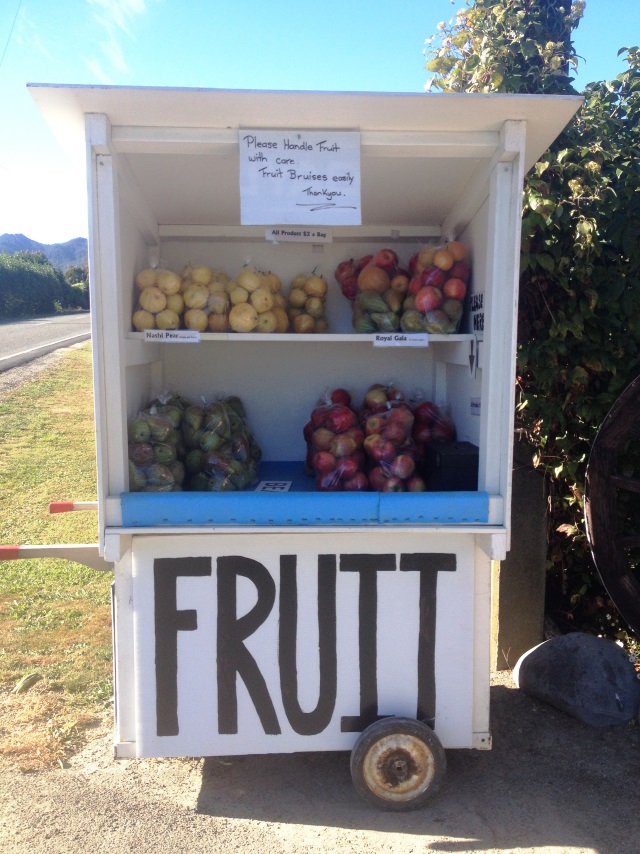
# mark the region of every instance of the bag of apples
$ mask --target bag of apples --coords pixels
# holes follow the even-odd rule
[[[131,491],[154,492],[166,492],[181,491],[184,479],[183,448],[179,429],[183,410],[177,399],[159,399],[150,403],[148,407],[140,412],[128,424],[129,487]]]
[[[187,451],[185,462],[188,474],[188,488],[193,491],[238,491],[246,488],[256,482],[258,464],[261,458],[261,451],[246,421],[246,413],[241,400],[236,396],[229,396],[201,405],[193,405],[184,412],[183,433]]]
[[[464,310],[464,304],[471,272],[466,245],[458,241],[452,241],[441,246],[426,246],[409,260],[410,279],[401,317],[401,328],[408,332],[418,332],[425,331],[432,334],[451,334],[459,331]]]
[[[438,405],[428,400],[413,401],[412,409],[414,417],[414,424],[412,430],[412,438],[419,452],[420,458],[424,457],[425,445],[436,442],[449,441],[455,441],[456,437],[455,425],[447,407]]]
[[[368,481],[365,473],[366,457],[363,448],[364,434],[358,423],[358,416],[353,408],[350,393],[343,389],[337,389],[332,392],[328,392],[313,410],[303,432],[308,448],[306,462],[307,471],[315,477],[316,488],[321,491],[363,491],[368,489]]]
[[[386,385],[376,384],[369,388],[365,396],[360,422],[365,435],[364,449],[368,459],[368,477],[370,488],[379,492],[424,491],[426,487],[424,481],[416,471],[419,455],[419,451],[412,437],[414,417],[411,407],[405,400],[404,393],[391,384]]]

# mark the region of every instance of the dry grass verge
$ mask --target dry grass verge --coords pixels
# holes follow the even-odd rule
[[[60,765],[81,740],[88,727],[101,723],[109,712],[112,693],[109,576],[65,560],[33,559],[0,562],[0,757],[28,771]],[[50,516],[47,503],[54,500],[94,500],[96,495],[92,381],[90,344],[65,350],[43,370],[27,372],[24,381],[11,386],[0,398],[0,544],[40,544],[96,542],[97,532],[95,513],[79,512]],[[33,683],[15,692],[22,679],[33,674]]]

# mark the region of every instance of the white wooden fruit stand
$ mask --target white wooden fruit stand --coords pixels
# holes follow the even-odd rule
[[[355,785],[364,797],[392,810],[415,807],[433,793],[444,770],[444,748],[489,748],[490,561],[503,559],[509,546],[516,316],[522,177],[570,120],[581,100],[560,96],[365,94],[199,90],[32,85],[29,91],[62,142],[87,160],[90,209],[90,262],[98,469],[99,553],[114,566],[115,756],[155,757],[351,750]],[[371,383],[388,380],[449,405],[459,439],[479,446],[478,491],[404,494],[297,492],[151,495],[127,492],[127,423],[152,397],[168,390],[196,399],[223,393],[241,396],[273,479],[282,463],[301,465],[306,451],[301,429],[325,388],[342,385],[361,397]],[[189,261],[232,271],[247,263],[275,271],[285,283],[298,272],[317,268],[330,282],[328,334],[203,333],[198,343],[158,344],[131,330],[135,274],[149,265],[179,270]],[[238,139],[246,128],[359,132],[361,224],[331,226],[329,240],[288,242],[267,239],[266,226],[241,224]],[[459,334],[428,337],[428,347],[382,347],[352,329],[348,305],[332,277],[338,262],[389,246],[405,259],[427,242],[463,240],[472,251],[472,307]]]

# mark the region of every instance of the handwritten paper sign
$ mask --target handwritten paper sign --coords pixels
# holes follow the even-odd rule
[[[360,179],[360,136],[359,132],[291,130],[251,130],[239,129],[241,221],[242,225],[288,224],[311,225],[361,225]]]

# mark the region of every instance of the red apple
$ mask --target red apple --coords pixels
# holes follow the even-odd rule
[[[459,278],[449,278],[445,283],[443,289],[443,293],[445,297],[462,301],[465,297],[467,288],[465,282]]]
[[[413,441],[420,445],[427,443],[432,441],[432,429],[431,425],[423,423],[416,423],[413,428],[412,433],[412,437]]]
[[[402,479],[396,476],[390,476],[384,481],[381,492],[402,492],[406,491],[404,483]]]
[[[336,467],[336,471],[343,480],[348,480],[352,478],[361,471],[357,460],[354,455],[351,456],[346,456],[338,460],[338,463]]]
[[[337,267],[334,273],[335,278],[341,286],[346,279],[357,276],[357,272],[356,265],[353,259],[349,259],[341,262]]]
[[[417,267],[419,252],[415,252],[410,258],[408,262],[408,271],[412,276],[415,272]]]
[[[366,454],[371,455],[373,448],[380,446],[383,442],[381,434],[377,433],[373,433],[367,435],[365,439],[363,448]]]
[[[466,284],[468,284],[471,270],[469,265],[464,261],[456,261],[448,272],[451,278],[459,278]]]
[[[415,273],[412,277],[409,282],[408,289],[408,294],[415,296],[419,290],[423,287],[422,275],[419,273]]]
[[[408,454],[400,454],[392,460],[390,468],[391,475],[399,478],[405,480],[413,474],[415,470],[415,460]]]
[[[374,412],[376,411],[380,411],[386,407],[388,400],[384,387],[376,386],[377,387],[372,387],[366,392],[364,400],[364,407]]]
[[[395,270],[398,264],[398,256],[393,250],[386,248],[379,250],[373,255],[372,263],[388,272],[396,271]]]
[[[439,288],[432,286],[424,286],[415,296],[415,308],[423,314],[436,309],[441,305],[444,300],[443,293]]]
[[[385,391],[388,402],[399,402],[404,400],[404,396],[403,392],[395,387],[390,385],[385,387]]]
[[[359,274],[368,264],[372,262],[374,256],[370,254],[371,255],[366,255],[359,259],[356,265],[356,274]]]
[[[311,446],[314,451],[328,450],[335,437],[334,433],[326,428],[320,427],[314,431],[311,440]]]
[[[413,475],[405,481],[406,491],[413,492],[422,492],[426,491],[426,485],[424,479],[418,475]]]
[[[374,434],[380,434],[384,428],[386,420],[383,413],[375,413],[366,417],[365,426],[365,435],[368,436]]]
[[[373,490],[378,491],[382,491],[383,486],[387,479],[387,475],[381,466],[377,466],[370,469],[368,476],[369,482]]]
[[[376,444],[371,448],[370,455],[376,462],[383,463],[389,463],[396,457],[396,446],[391,442],[382,440],[379,444]]]
[[[414,415],[409,406],[404,403],[400,403],[400,405],[396,406],[389,410],[387,417],[387,422],[400,423],[407,427],[412,427],[414,420]]]
[[[336,459],[329,451],[318,451],[312,455],[312,466],[316,473],[322,474],[333,471],[336,467]]]
[[[328,449],[335,458],[347,457],[356,451],[357,447],[355,440],[344,432],[335,436]]]
[[[342,433],[357,423],[357,418],[355,413],[349,407],[339,404],[332,404],[326,408],[327,410],[323,424],[326,427],[336,433]]]
[[[410,428],[399,422],[391,421],[385,425],[382,435],[384,439],[391,442],[397,446],[404,444],[407,440],[410,434]]]
[[[341,292],[348,300],[354,301],[358,294],[358,280],[356,275],[345,278],[347,279],[340,283]]]
[[[367,477],[363,472],[359,471],[351,478],[343,480],[343,486],[345,491],[367,491],[369,488],[369,482]]]
[[[364,448],[369,457],[376,462],[390,462],[397,454],[396,448],[392,443],[385,440],[378,434],[373,434],[365,439]]]
[[[352,402],[352,398],[350,393],[348,390],[341,388],[335,388],[330,393],[330,399],[332,403],[336,404],[340,404],[346,406],[350,406]]]
[[[431,424],[440,418],[440,412],[435,404],[429,401],[423,401],[415,406],[413,410],[415,421],[425,424]]]
[[[362,449],[365,435],[362,429],[358,426],[354,426],[345,431],[345,435],[352,437],[355,442],[357,449]]]
[[[315,429],[324,425],[327,414],[328,406],[323,404],[315,407],[311,413],[310,419],[312,424]]]
[[[421,274],[422,286],[431,286],[441,289],[448,277],[448,273],[435,265],[431,265],[424,270]]]
[[[365,469],[367,461],[367,457],[365,452],[361,447],[352,454],[351,459],[355,460],[358,466],[359,470],[363,471]]]

